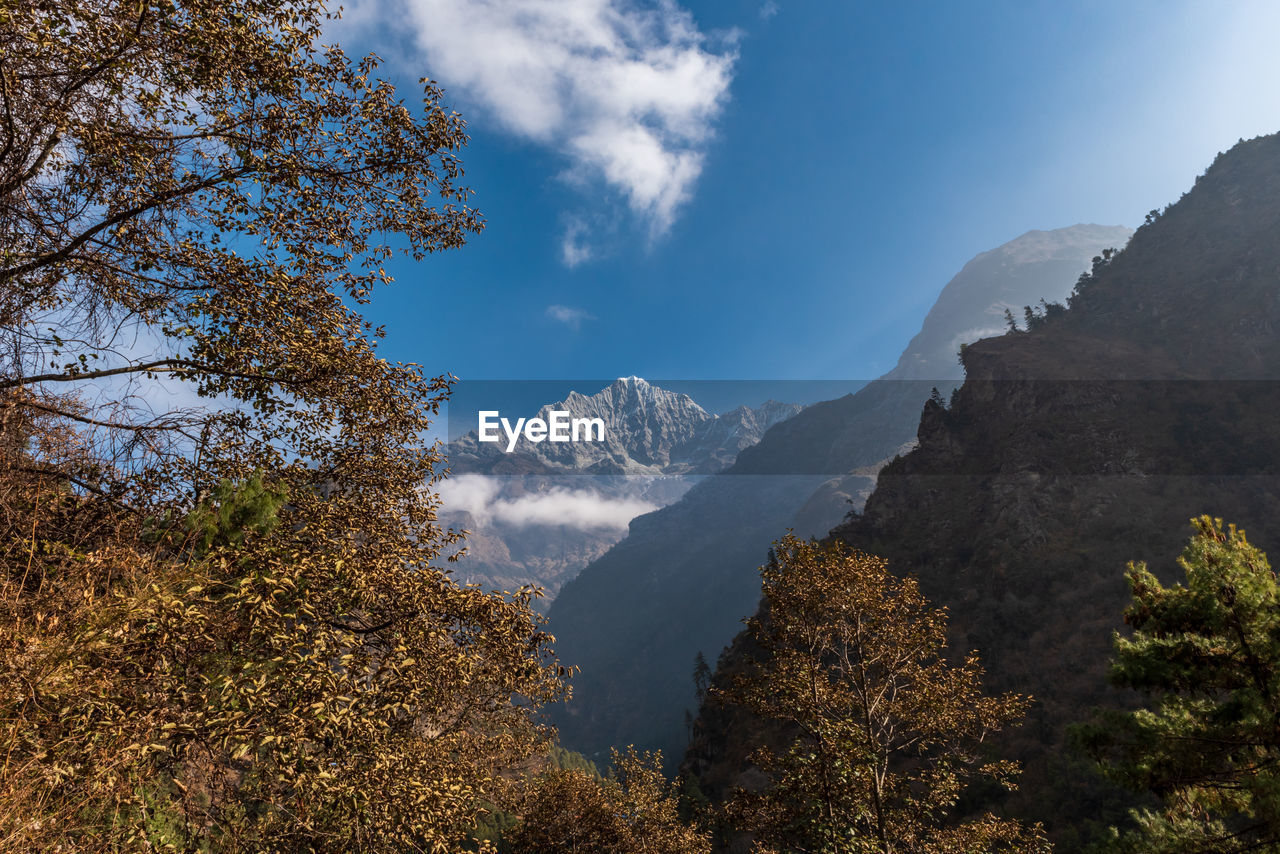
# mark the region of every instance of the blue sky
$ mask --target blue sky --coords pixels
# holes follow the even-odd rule
[[[420,75],[439,80],[473,136],[463,162],[488,228],[463,249],[393,266],[398,284],[377,295],[368,315],[388,328],[383,353],[471,380],[636,376],[688,379],[842,379],[874,377],[891,367],[944,284],[972,256],[1030,230],[1086,222],[1138,225],[1147,211],[1175,200],[1214,157],[1239,139],[1280,130],[1280,4],[1257,2],[814,2],[810,0],[361,0],[334,33],[348,50],[376,50],[407,98]]]

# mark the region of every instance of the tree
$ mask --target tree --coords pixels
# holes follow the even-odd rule
[[[693,679],[697,701],[701,705],[705,700],[713,674],[709,665],[703,653],[699,650],[695,656]]]
[[[374,56],[353,63],[336,47],[319,46],[326,15],[317,0],[99,0],[2,0],[0,9],[0,303],[0,393],[13,418],[73,423],[94,452],[80,460],[42,459],[32,469],[135,504],[207,490],[225,478],[310,463],[310,477],[337,480],[341,455],[373,421],[359,412],[387,407],[389,440],[414,429],[448,383],[425,380],[414,366],[388,364],[375,355],[371,330],[355,309],[389,278],[382,266],[394,249],[382,236],[399,235],[401,249],[416,258],[461,244],[482,222],[467,205],[457,152],[466,142],[463,123],[440,106],[441,92],[426,80],[420,112],[401,103],[390,84],[377,79]],[[161,408],[151,385],[161,378],[193,405],[219,399],[236,405]]]
[[[1046,851],[1041,830],[988,814],[967,819],[955,815],[956,804],[970,782],[985,778],[1012,789],[1017,764],[984,758],[981,745],[987,735],[1021,718],[1031,700],[1011,694],[988,698],[981,693],[982,670],[974,653],[955,665],[946,660],[946,612],[931,608],[912,579],[893,577],[883,559],[852,550],[837,541],[818,545],[789,535],[776,544],[773,560],[762,569],[763,601],[759,614],[747,623],[761,651],[723,697],[782,725],[791,733],[790,747],[778,754],[762,748],[754,758],[773,780],[762,792],[737,791],[729,806],[730,820],[753,832],[765,851],[826,852],[943,852]]]
[[[1160,808],[1135,810],[1135,829],[1116,837],[1116,850],[1150,852],[1235,852],[1280,850],[1280,589],[1264,554],[1246,540],[1245,532],[1206,515],[1193,520],[1195,534],[1177,562],[1186,580],[1167,588],[1141,563],[1130,563],[1126,574],[1134,599],[1124,613],[1132,635],[1117,635],[1110,677],[1116,685],[1142,692],[1149,700],[1143,709],[1105,714],[1080,732],[1085,743],[1113,779],[1159,797]]]
[[[661,754],[638,754],[630,748],[625,753],[613,752],[614,774],[605,780],[581,770],[554,770],[540,778],[529,793],[521,824],[507,837],[511,850],[525,854],[560,854],[565,851],[586,854],[710,854],[710,836],[684,823],[679,816],[675,788],[661,775]]]
[[[321,41],[327,16],[317,0],[0,0],[0,590],[0,850],[203,849],[269,851],[455,850],[509,761],[541,749],[533,711],[561,690],[560,675],[525,590],[506,597],[459,586],[435,563],[453,536],[436,525],[438,449],[422,441],[450,382],[377,355],[378,331],[360,316],[396,247],[415,258],[459,245],[482,225],[459,182],[465,127],[426,80],[420,107],[403,104],[370,57],[355,61]]]

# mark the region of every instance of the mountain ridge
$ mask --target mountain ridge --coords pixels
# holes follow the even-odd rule
[[[708,474],[720,470],[732,462],[743,448],[755,443],[769,427],[798,413],[803,406],[770,400],[758,407],[741,406],[721,415],[708,412],[686,393],[669,391],[636,376],[622,377],[590,396],[572,389],[563,400],[539,407],[536,417],[547,420],[552,410],[568,412],[570,418],[600,418],[604,424],[604,441],[529,444],[522,441],[515,452],[505,453],[501,443],[481,443],[475,429],[449,443],[450,466],[462,473],[505,474]]]
[[[1122,253],[1098,261],[1078,283],[1065,309],[1030,317],[1030,328],[977,342],[963,351],[967,378],[951,402],[926,402],[918,424],[916,449],[887,465],[863,510],[832,530],[831,537],[887,559],[894,571],[912,573],[935,605],[947,607],[956,651],[979,650],[991,690],[1028,692],[1037,699],[1025,726],[1001,737],[992,748],[1025,764],[1020,790],[1002,808],[1020,818],[1044,821],[1060,852],[1080,851],[1097,838],[1096,825],[1122,822],[1134,799],[1106,784],[1069,746],[1067,726],[1088,716],[1091,707],[1132,703],[1107,685],[1106,664],[1128,595],[1122,572],[1127,561],[1144,560],[1166,580],[1189,532],[1186,520],[1205,512],[1242,524],[1265,550],[1280,543],[1280,441],[1273,414],[1280,409],[1280,274],[1280,136],[1245,141],[1214,161],[1189,192],[1139,229]],[[713,798],[757,775],[745,758],[753,745],[779,736],[737,710],[705,707],[683,766],[692,781]],[[721,659],[718,680],[753,654],[750,640],[741,634]]]
[[[1045,251],[1044,236],[1031,241],[1035,254],[1024,263],[1006,264],[1008,255],[985,253],[995,264],[968,265],[942,289],[948,297],[958,291],[968,296],[964,311],[952,310],[953,327],[932,321],[925,338],[913,338],[932,377],[901,378],[891,373],[849,396],[811,405],[798,415],[773,425],[756,444],[743,450],[724,474],[700,482],[677,503],[633,520],[628,536],[579,573],[548,610],[562,660],[581,667],[571,702],[552,711],[565,746],[604,758],[609,746],[625,744],[660,750],[675,763],[687,736],[681,713],[696,704],[690,674],[698,651],[711,658],[736,635],[740,620],[755,610],[759,587],[755,569],[764,559],[770,542],[792,527],[801,535],[823,535],[869,494],[877,467],[914,440],[921,408],[936,384],[947,395],[962,375],[955,351],[936,355],[979,320],[1003,323],[1003,308],[1013,295],[1027,303],[1063,298],[1096,253],[1130,236],[1124,227],[1078,226],[1056,231],[1073,263]]]
[[[619,378],[591,396],[572,390],[560,402],[540,406],[536,417],[547,419],[552,409],[570,412],[570,417],[601,418],[605,425],[605,442],[521,444],[509,455],[497,444],[481,444],[474,429],[451,444],[448,456],[453,473],[442,485],[443,506],[439,517],[443,525],[468,532],[464,555],[450,566],[458,580],[504,591],[533,583],[545,591],[537,606],[545,610],[564,584],[626,534],[631,519],[676,501],[700,478],[723,468],[770,427],[798,413],[802,406],[770,400],[757,407],[741,406],[717,416],[705,410],[687,394],[670,391],[636,376]]]

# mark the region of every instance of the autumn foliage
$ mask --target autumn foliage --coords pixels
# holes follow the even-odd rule
[[[852,852],[951,852],[1046,851],[1041,830],[990,814],[959,817],[956,804],[969,786],[982,779],[1012,789],[1018,769],[1013,762],[991,758],[982,750],[986,736],[1016,722],[1027,710],[1029,698],[1011,694],[993,697],[982,694],[982,670],[974,653],[953,664],[947,655],[946,611],[930,607],[913,579],[895,577],[883,560],[839,544],[806,542],[790,535],[776,544],[775,559],[762,569],[764,599],[760,614],[748,623],[761,652],[723,694],[722,700],[744,705],[763,718],[781,722],[793,735],[784,751],[759,750],[754,758],[772,781],[760,790],[740,789],[728,806],[729,823],[752,832],[761,851]]]
[[[482,225],[458,182],[465,127],[426,80],[419,104],[405,104],[377,74],[375,58],[355,60],[321,42],[327,16],[307,0],[0,0],[0,642],[0,850],[455,851],[509,763],[543,749],[532,716],[537,705],[561,692],[560,676],[526,590],[505,596],[459,586],[437,562],[452,535],[435,524],[438,449],[422,441],[450,382],[377,355],[378,336],[357,310],[388,277],[382,266],[396,246],[414,258],[459,245]]]
[[[711,835],[688,824],[680,817],[676,790],[661,773],[661,754],[642,755],[631,749],[624,752],[613,751],[613,769],[606,779],[578,770],[553,770],[531,783],[524,797],[522,821],[509,836],[510,850],[522,854],[554,854],[558,852],[581,852],[587,854],[710,854]]]

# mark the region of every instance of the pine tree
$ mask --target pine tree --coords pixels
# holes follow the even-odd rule
[[[709,687],[712,675],[711,670],[703,653],[699,651],[696,655],[693,677],[698,703],[701,705],[705,698]]]
[[[1116,836],[1116,850],[1138,852],[1235,852],[1280,850],[1280,601],[1276,578],[1264,554],[1246,540],[1245,532],[1204,515],[1192,522],[1196,532],[1178,562],[1186,581],[1167,588],[1141,563],[1130,563],[1127,575],[1134,599],[1124,615],[1134,634],[1116,637],[1111,679],[1116,685],[1140,691],[1149,697],[1147,706],[1136,711],[1108,713],[1081,730],[1082,739],[1110,776],[1136,789],[1150,791],[1160,798],[1160,808],[1134,811],[1136,829]]]

